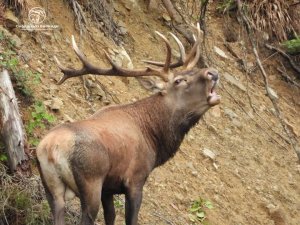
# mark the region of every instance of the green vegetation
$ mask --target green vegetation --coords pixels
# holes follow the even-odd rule
[[[2,153],[1,151],[0,156],[0,162],[5,162],[9,159],[8,158],[6,153]]]
[[[124,208],[124,201],[121,197],[120,195],[115,195],[114,198],[114,204],[115,208],[119,209]]]
[[[300,37],[297,37],[297,38],[283,42],[282,44],[285,48],[287,53],[292,54],[299,54],[300,52]]]
[[[29,178],[23,177],[12,176],[6,173],[7,169],[4,165],[0,163],[0,174],[1,182],[0,203],[1,207],[0,216],[0,224],[7,224],[30,225],[52,225],[50,209],[47,202],[42,199],[45,199],[41,190],[43,190],[41,186],[40,180],[38,176],[33,176]]]
[[[219,1],[217,6],[217,10],[223,13],[224,13],[233,9],[236,7],[236,1],[234,0],[221,0],[223,1]]]
[[[34,136],[35,133],[39,133],[38,131],[45,129],[47,125],[54,122],[56,119],[56,117],[55,116],[48,113],[43,103],[41,102],[36,102],[33,107],[32,111],[31,112],[31,118],[28,123],[26,127],[26,130],[29,137],[29,143],[34,146],[36,146],[38,143],[38,138]]]
[[[22,69],[19,61],[17,53],[15,49],[15,43],[8,37],[2,32],[0,32],[0,45],[3,49],[3,51],[0,51],[0,66],[11,71],[12,79],[15,85],[17,92],[22,95],[26,97],[25,102],[29,100],[29,102],[31,105],[34,99],[33,94],[31,87],[32,86],[40,83],[41,74],[27,69]],[[36,146],[38,142],[38,137],[34,134],[39,133],[39,131],[46,128],[46,126],[55,121],[55,117],[47,112],[45,107],[42,102],[35,102],[33,106],[31,106],[31,113],[30,118],[26,126],[26,131],[29,138],[29,144],[35,146]],[[5,161],[5,156],[0,155],[0,161]]]
[[[206,220],[206,216],[205,209],[212,209],[213,207],[212,203],[210,201],[200,198],[197,200],[193,201],[189,209],[190,214],[189,215],[191,222],[193,222],[193,224],[197,224],[208,225],[208,221]]]
[[[32,91],[30,87],[31,84],[38,84],[40,81],[41,74],[36,72],[33,72],[29,70],[21,69],[20,67],[20,63],[18,58],[17,53],[15,50],[15,42],[13,41],[9,38],[2,32],[0,32],[0,46],[4,46],[4,50],[0,52],[0,64],[2,67],[12,71],[12,74],[14,77],[17,89],[23,96],[27,97],[32,98]]]

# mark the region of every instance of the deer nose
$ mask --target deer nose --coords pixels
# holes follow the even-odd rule
[[[215,81],[217,81],[219,78],[219,74],[217,70],[213,69],[208,69],[206,73],[209,79]]]

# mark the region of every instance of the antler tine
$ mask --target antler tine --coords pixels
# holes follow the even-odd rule
[[[179,48],[180,52],[180,56],[179,61],[180,62],[183,64],[183,63],[186,59],[186,56],[185,49],[182,43],[176,35],[171,32],[170,33],[171,35],[177,44]]]
[[[169,68],[175,68],[183,65],[184,61],[185,61],[186,55],[184,47],[182,43],[177,36],[170,32],[171,35],[174,39],[177,44],[180,51],[180,56],[177,62],[173,63],[170,64]],[[166,64],[165,63],[156,61],[144,60],[142,60],[142,62],[153,65],[157,66],[162,67]]]
[[[199,59],[200,55],[200,51],[199,47],[201,36],[201,31],[199,23],[197,23],[197,27],[196,28],[197,34],[196,38],[194,37],[195,38],[195,42],[190,52],[186,58],[186,60],[184,64],[184,66],[186,69],[190,69],[195,66]]]
[[[185,70],[191,69],[192,68],[196,65],[199,60],[200,56],[200,51],[199,47],[201,39],[201,31],[199,23],[197,23],[197,26],[192,26],[197,29],[195,30],[197,31],[196,35],[197,36],[193,35],[195,42],[193,46],[188,55],[186,55],[184,47],[181,41],[172,33],[170,33],[176,42],[179,48],[180,52],[180,57],[178,61],[178,62],[170,64],[170,68],[175,68],[181,66],[183,66]],[[161,62],[143,60],[143,62],[153,65],[161,67],[163,67],[165,64]]]
[[[155,31],[156,34],[161,38],[162,38],[166,45],[167,51],[166,59],[165,62],[163,70],[166,73],[168,73],[170,69],[171,59],[171,47],[169,42],[165,36],[159,32],[157,31]]]

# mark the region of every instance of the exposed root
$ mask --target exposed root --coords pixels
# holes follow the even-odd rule
[[[92,19],[96,24],[99,29],[102,30],[105,35],[112,38],[117,45],[119,45],[122,41],[122,36],[118,26],[115,22],[112,15],[113,9],[112,5],[110,4],[105,0],[88,0],[85,5],[86,9],[91,13]]]
[[[293,69],[297,72],[298,78],[300,78],[300,68],[289,55],[282,50],[274,46],[267,44],[265,45],[268,49],[277,51],[279,53],[284,57],[288,59],[289,62]]]
[[[70,2],[70,4],[74,12],[77,23],[79,28],[80,34],[81,36],[86,30],[86,25],[88,24],[83,11],[80,4],[75,0],[69,0]]]
[[[283,128],[289,139],[289,141],[297,155],[300,161],[300,148],[297,142],[295,137],[289,129],[281,112],[278,105],[277,100],[272,94],[270,89],[267,75],[261,62],[258,54],[254,40],[253,35],[249,21],[243,11],[242,6],[241,0],[237,0],[238,10],[242,20],[246,28],[250,42],[252,46],[252,49],[256,59],[258,65],[263,77],[264,82],[267,95],[271,101],[276,112],[278,118]]]

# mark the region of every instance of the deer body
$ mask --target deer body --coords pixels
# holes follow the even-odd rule
[[[130,104],[106,107],[85,120],[61,125],[51,130],[41,142],[37,149],[37,156],[39,168],[46,195],[52,211],[55,225],[64,225],[64,206],[67,199],[75,195],[80,198],[82,213],[81,225],[93,225],[96,218],[101,200],[103,206],[105,225],[113,225],[115,218],[113,199],[113,194],[125,194],[125,209],[126,225],[137,225],[138,213],[142,199],[142,190],[148,176],[154,168],[163,164],[176,153],[185,135],[199,120],[204,113],[211,107],[219,103],[220,99],[214,90],[219,78],[217,72],[213,69],[198,69],[193,67],[197,61],[193,56],[197,58],[199,54],[196,42],[190,55],[186,57],[188,62],[186,71],[170,74],[167,69],[172,66],[170,59],[170,51],[168,51],[167,61],[162,70],[154,69],[134,70],[135,76],[148,75],[153,72],[167,81],[163,87],[162,91],[149,97]],[[91,73],[118,74],[128,76],[129,71],[118,67],[111,62],[113,69],[103,69],[97,68],[87,62],[73,40],[73,46],[76,53],[83,62],[84,68],[80,70],[65,69],[60,65],[61,69],[65,75],[61,82],[70,77]],[[150,62],[150,64],[161,66],[160,62]],[[163,36],[166,46],[170,48],[168,41]],[[182,43],[178,43],[180,48]],[[170,78],[163,74],[167,74]]]

